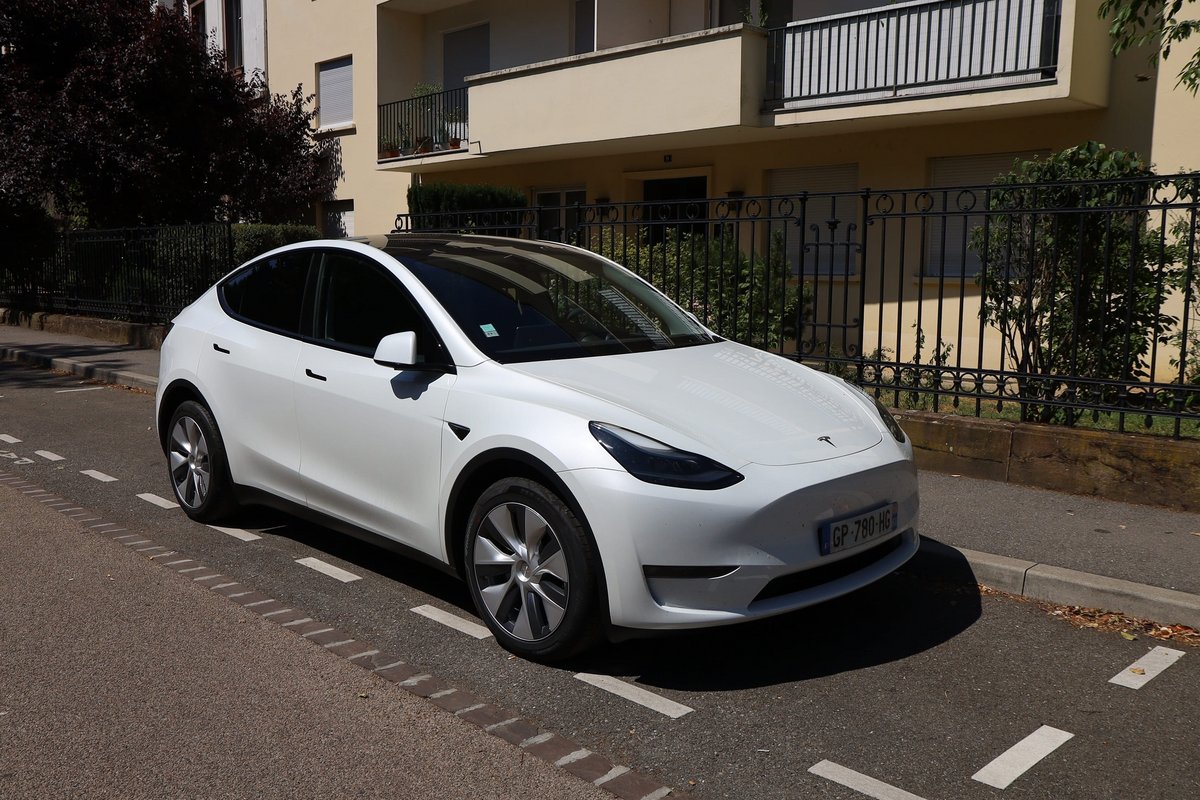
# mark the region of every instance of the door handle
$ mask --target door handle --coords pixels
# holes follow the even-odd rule
[[[218,352],[224,354],[230,354],[231,351],[222,347],[215,343],[213,343],[213,349]]]
[[[317,374],[310,369],[306,369],[306,376],[320,381],[326,381],[327,379],[325,376]]]

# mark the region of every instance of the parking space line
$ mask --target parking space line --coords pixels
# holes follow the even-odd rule
[[[118,480],[118,479],[101,472],[94,470],[82,470],[81,473],[82,474],[102,482],[113,482]]]
[[[1111,683],[1133,689],[1139,689],[1168,668],[1184,655],[1184,652],[1160,646],[1156,646],[1144,656],[1108,681]]]
[[[1074,734],[1044,725],[999,756],[972,776],[973,780],[1001,789],[1005,789],[1018,778],[1074,736]]]
[[[827,760],[824,760],[809,768],[809,772],[844,786],[875,800],[924,800],[918,796]]]
[[[297,563],[345,583],[361,580],[361,576],[355,574],[313,557],[305,557],[307,558],[295,559]]]
[[[676,720],[695,709],[663,697],[612,676],[580,673],[573,676],[577,679]]]
[[[209,525],[209,527],[217,531],[242,541],[253,541],[263,538],[260,536],[241,529],[231,528]]]
[[[87,392],[101,390],[106,387],[101,386],[90,387],[60,390],[56,390],[55,393],[68,393]]]
[[[21,443],[23,441],[20,439],[12,436],[8,434],[0,434],[0,441],[2,441],[11,444]]]
[[[412,612],[459,631],[480,640],[489,638],[493,635],[486,627],[462,618],[450,613],[429,605],[424,605],[410,609]]]
[[[50,451],[42,450],[38,450],[34,453],[47,461],[55,462],[65,460],[65,457],[59,455]]]
[[[142,493],[137,495],[138,498],[161,508],[168,509],[179,508],[178,504],[152,493]]]

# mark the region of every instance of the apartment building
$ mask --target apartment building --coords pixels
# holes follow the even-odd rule
[[[346,176],[330,212],[346,218],[357,233],[391,228],[411,179],[495,183],[523,188],[532,202],[619,201],[986,182],[1020,154],[1046,152],[1091,139],[1143,152],[1163,170],[1200,167],[1193,131],[1200,130],[1200,102],[1176,88],[1170,64],[1155,72],[1140,52],[1113,59],[1098,0],[767,0],[307,0],[266,0],[269,70],[275,91],[300,83],[319,97],[321,134],[340,138]]]

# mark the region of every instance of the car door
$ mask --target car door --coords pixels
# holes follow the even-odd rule
[[[204,345],[197,373],[222,435],[233,480],[242,485],[258,488],[302,504],[304,498],[299,476],[300,450],[294,398],[294,370],[300,351],[300,328],[307,297],[312,251],[290,251],[257,261],[230,276],[217,288],[225,318],[211,330],[211,346]]]
[[[296,403],[301,434],[301,473],[309,507],[444,559],[443,539],[438,532],[442,436],[447,435],[443,417],[448,395],[456,380],[439,339],[398,279],[368,256],[350,251],[326,250],[317,274],[316,310],[311,340],[302,344],[295,370]],[[397,370],[374,363],[372,356],[380,338],[399,331],[416,331],[419,357],[426,359],[423,368]]]

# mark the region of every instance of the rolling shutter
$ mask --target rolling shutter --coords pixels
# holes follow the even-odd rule
[[[324,128],[353,123],[353,76],[352,57],[319,64],[319,78],[318,95],[320,127]]]

